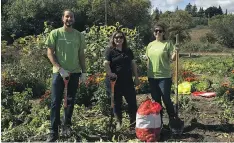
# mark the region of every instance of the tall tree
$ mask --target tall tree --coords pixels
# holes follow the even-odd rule
[[[179,10],[175,12],[169,12],[169,11],[162,14],[159,19],[159,23],[163,23],[166,26],[168,33],[169,34],[165,36],[169,38],[167,39],[175,40],[175,35],[179,33],[180,33],[181,42],[182,41],[184,41],[186,39],[190,39],[189,33],[188,29],[192,22],[192,18],[190,14],[188,14],[188,12],[181,10]]]
[[[226,16],[227,14],[227,8],[225,14]]]
[[[84,30],[86,25],[101,24],[99,23],[105,24],[105,0],[41,0],[4,0],[4,5],[2,8],[2,21],[4,20],[2,29],[2,33],[4,33],[1,38],[4,40],[12,34],[16,34],[15,38],[28,35],[33,35],[41,33],[44,31],[44,22],[49,21],[53,23],[53,27],[56,28],[62,25],[61,20],[61,14],[64,9],[72,9],[74,12],[76,20],[74,27],[80,31]],[[150,4],[150,0],[107,0],[107,21],[109,25],[112,25],[119,21],[121,25],[131,28],[137,26],[144,28],[143,32],[148,30],[145,30],[150,23],[150,13],[149,13],[151,2]]]
[[[162,13],[161,9],[159,13],[162,14]]]
[[[138,24],[143,22],[149,18],[150,20],[149,8],[150,10],[150,1],[148,0],[108,0],[107,9],[107,17],[108,25],[112,25],[116,23],[116,22],[120,22],[122,25],[130,27],[136,26]],[[91,4],[92,10],[90,11],[86,11],[89,18],[94,23],[104,23],[105,9],[105,3],[101,0],[93,0]]]
[[[179,10],[178,5],[175,10],[176,11],[178,11]]]
[[[219,4],[219,9],[218,7],[219,11],[219,14],[222,15],[223,13],[221,6]]]
[[[222,15],[222,14],[219,8],[212,6],[214,7],[210,7],[205,10],[205,15],[210,18],[216,15]]]
[[[160,12],[157,7],[156,7],[151,16],[152,17],[152,21],[158,21],[159,19]]]
[[[204,12],[203,7],[200,7],[198,12],[198,16],[201,17],[203,17],[204,16]]]
[[[186,11],[190,14],[192,14],[192,5],[189,3],[190,4],[186,5],[185,10]]]
[[[193,17],[197,16],[197,7],[198,6],[194,5],[192,7],[192,15]]]

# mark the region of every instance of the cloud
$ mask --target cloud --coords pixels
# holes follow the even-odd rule
[[[179,3],[184,1],[182,0],[166,0],[166,2],[170,5],[178,4]]]
[[[179,9],[183,9],[184,10],[186,5],[190,2],[193,6],[195,3],[199,10],[199,7],[203,7],[205,9],[209,7],[214,6],[218,7],[220,5],[224,13],[225,13],[226,9],[228,10],[228,13],[234,13],[234,0],[151,0],[152,6],[153,9],[157,8],[156,7],[164,12],[168,10],[170,11],[174,11],[178,5],[179,7]]]
[[[179,3],[183,1],[184,0],[162,0],[164,1],[160,0],[151,0],[152,6],[153,9],[157,8],[156,7],[160,10],[164,12],[168,10],[169,11],[174,11]]]

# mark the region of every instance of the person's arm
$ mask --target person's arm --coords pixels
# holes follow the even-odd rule
[[[79,56],[79,60],[82,72],[82,73],[86,73],[85,57],[84,50],[84,49],[80,49]]]
[[[108,47],[105,52],[105,59],[103,64],[107,75],[110,77],[114,77],[113,78],[117,76],[114,72],[113,74],[110,67],[111,61],[111,55],[110,50]]]
[[[57,36],[56,32],[57,34],[56,30],[52,30],[47,38],[45,42],[45,44],[47,47],[47,56],[50,61],[54,67],[56,67],[59,72],[60,67],[61,68],[58,62],[57,58],[55,54],[56,42]]]
[[[118,76],[114,73],[112,73],[110,66],[110,61],[105,60],[104,63],[105,68],[106,72],[109,77],[114,78]]]
[[[146,58],[146,61],[147,69],[149,69],[149,61],[148,52],[148,48],[150,45],[149,43],[148,46],[147,45],[145,54]]]
[[[134,81],[136,86],[137,86],[141,83],[140,82],[138,74],[137,67],[135,60],[132,60],[132,69],[135,77]]]
[[[57,59],[54,53],[54,48],[52,48],[48,47],[47,50],[47,56],[54,67],[55,67],[59,70],[61,68],[57,61]]]
[[[110,75],[112,73],[110,67],[110,61],[105,60],[104,63],[105,70],[108,75]]]
[[[172,57],[170,57],[172,61],[175,61],[176,59],[176,52],[179,52],[178,44],[176,44],[173,46],[170,42],[170,47],[169,48],[174,50],[170,50],[172,51],[171,56]]]
[[[85,40],[83,35],[81,35],[81,47],[79,49],[79,63],[81,67],[82,73],[86,73],[86,69],[85,58],[84,48],[85,50],[86,46]]]

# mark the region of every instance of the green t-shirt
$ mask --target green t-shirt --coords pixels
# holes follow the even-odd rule
[[[171,42],[167,41],[160,42],[155,40],[155,41],[152,42],[148,44],[146,51],[146,56],[147,56],[149,61],[148,65],[147,74],[149,78],[170,78],[171,76],[171,70],[170,65],[171,55],[174,48],[174,47]]]
[[[59,65],[66,70],[67,70],[72,73],[80,73],[81,71],[80,65],[79,62],[79,53],[80,49],[84,49],[86,48],[85,39],[83,35],[78,31],[74,29],[70,32],[65,31],[64,27],[60,27],[62,28],[55,29],[51,31],[45,43],[49,48],[54,48],[56,57]],[[56,67],[53,67],[53,73],[59,72],[58,71]]]

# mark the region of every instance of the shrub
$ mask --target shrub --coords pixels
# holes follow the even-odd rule
[[[31,105],[29,102],[29,100],[32,96],[32,91],[31,89],[27,89],[21,93],[17,92],[9,93],[8,89],[2,88],[1,97],[2,99],[1,104],[4,112],[1,113],[5,113],[1,115],[2,119],[1,121],[2,125],[2,130],[9,127],[10,123],[11,123],[13,127],[18,125],[24,122],[25,117],[30,113]]]
[[[184,52],[225,52],[227,49],[221,45],[219,44],[215,44],[207,43],[197,42],[189,41],[191,42],[187,42],[182,45],[181,46],[181,51]],[[207,40],[203,39],[202,41],[204,42]]]
[[[207,42],[213,44],[217,42],[217,40],[214,35],[213,33],[210,32],[206,33],[206,35],[201,37],[200,38],[200,42],[205,43]]]
[[[47,84],[47,79],[50,78],[52,70],[51,65],[48,59],[45,54],[45,49],[43,49],[43,44],[41,44],[43,40],[44,40],[42,35],[38,35],[37,37],[33,36],[29,36],[22,38],[16,39],[13,44],[8,46],[3,41],[2,45],[3,53],[3,59],[4,59],[1,66],[3,70],[1,75],[5,74],[4,75],[3,81],[9,82],[15,82],[15,89],[13,85],[12,87],[16,91],[22,92],[25,88],[32,88],[34,97],[36,97],[42,95],[45,91],[47,87],[46,82]],[[10,55],[8,51],[9,50],[11,51]]]
[[[224,45],[230,48],[234,48],[234,40],[233,42],[234,32],[234,15],[219,15],[212,17],[209,22],[209,26],[210,28],[213,32],[217,38],[217,39],[219,43]]]

